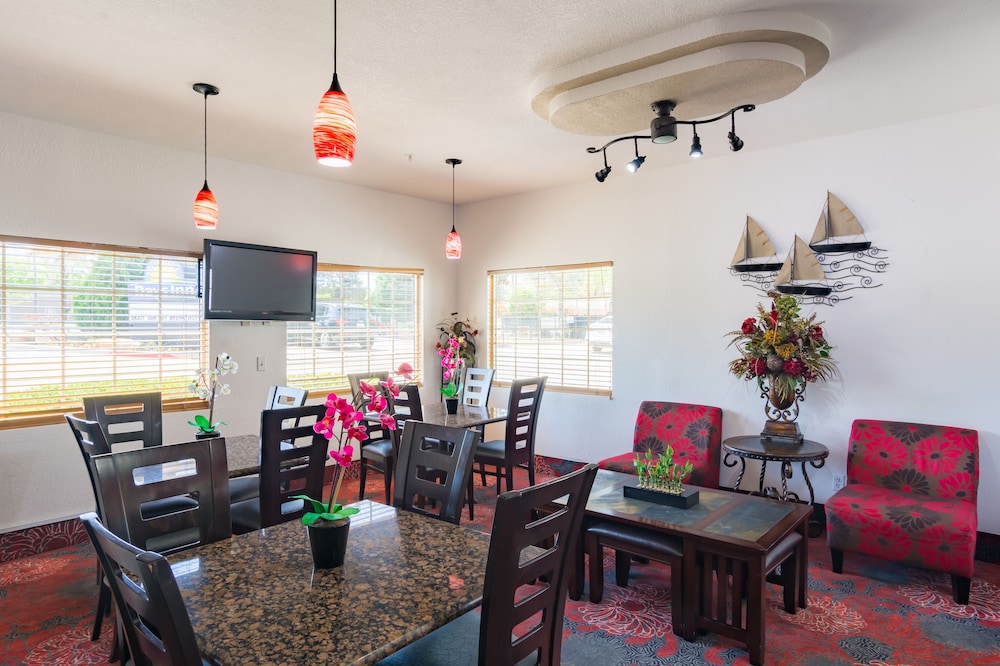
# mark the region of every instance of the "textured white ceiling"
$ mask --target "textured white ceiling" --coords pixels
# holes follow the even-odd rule
[[[989,0],[567,0],[340,0],[338,10],[338,74],[358,118],[357,161],[347,170],[317,166],[311,148],[311,123],[317,102],[329,84],[333,66],[332,0],[0,0],[0,110],[141,141],[201,153],[202,98],[190,89],[199,80],[217,85],[222,94],[209,100],[209,155],[444,202],[451,200],[450,156],[464,159],[456,175],[456,198],[461,203],[583,181],[592,181],[601,159],[584,149],[604,141],[560,131],[531,111],[531,85],[539,76],[573,62],[716,15],[755,10],[796,11],[821,21],[831,30],[830,63],[792,93],[737,119],[745,151],[1000,103],[1000,2]],[[647,147],[644,171],[688,159],[683,128],[676,144]],[[727,149],[725,122],[698,130],[708,158],[739,159]],[[619,144],[622,155],[609,148],[608,161],[617,166],[630,159],[631,145]],[[611,177],[626,177],[620,167]]]

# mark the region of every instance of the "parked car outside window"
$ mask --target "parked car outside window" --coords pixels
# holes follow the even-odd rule
[[[605,348],[610,348],[612,345],[612,316],[608,315],[593,323],[588,329],[588,341],[593,351],[598,352]]]
[[[356,344],[365,349],[372,349],[377,331],[377,322],[365,306],[336,303],[318,303],[315,323],[319,344],[324,347],[340,348],[346,345]]]

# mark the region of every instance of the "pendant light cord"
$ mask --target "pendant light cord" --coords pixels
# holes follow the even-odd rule
[[[334,57],[333,61],[334,67],[334,76],[337,72],[337,0],[334,0]]]
[[[453,172],[452,203],[453,224],[452,228],[452,232],[456,232],[455,225],[455,168],[456,164],[454,163],[452,164]]]
[[[203,123],[203,141],[204,169],[205,182],[207,185],[207,101],[208,91],[204,92]]]

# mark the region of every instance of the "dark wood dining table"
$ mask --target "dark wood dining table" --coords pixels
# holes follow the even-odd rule
[[[508,412],[507,408],[489,407],[476,407],[459,404],[456,414],[448,414],[444,403],[436,402],[422,405],[422,421],[431,424],[459,428],[473,428],[492,423],[502,422],[506,420]]]
[[[337,568],[313,570],[307,529],[297,520],[188,550],[169,557],[203,656],[220,664],[371,664],[481,604],[489,543],[488,534],[365,500],[352,505],[362,510],[352,518],[345,564]]]
[[[796,551],[798,580],[797,606],[806,607],[807,561],[808,555],[807,522],[812,513],[811,506],[718,489],[699,488],[699,503],[685,509],[624,497],[623,486],[638,486],[638,476],[599,469],[584,512],[592,520],[608,520],[682,538],[684,545],[684,581],[685,617],[674,625],[686,640],[693,641],[698,630],[714,631],[747,645],[750,664],[763,664],[765,648],[765,563],[768,555],[789,533],[798,532],[803,537]],[[733,585],[741,589],[726,589],[724,585],[703,587],[707,578],[703,563],[712,560],[719,571],[745,571],[745,589],[735,581],[744,579],[735,575],[731,576]],[[583,551],[577,555],[571,590],[575,598],[581,594],[583,576]],[[744,602],[746,613],[731,610]]]

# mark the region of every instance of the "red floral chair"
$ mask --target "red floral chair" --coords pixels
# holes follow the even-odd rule
[[[978,433],[974,430],[945,426],[861,419],[853,421],[847,464],[848,485],[831,496],[825,506],[833,572],[842,574],[844,550],[951,574],[955,603],[968,604],[977,533],[977,492],[979,472]]]
[[[682,464],[691,461],[694,469],[684,482],[714,489],[719,487],[722,420],[722,409],[718,407],[681,403],[653,401],[644,401],[640,405],[635,425],[633,451],[599,461],[599,468],[635,474],[635,454],[652,450],[654,454],[664,453],[667,444],[673,448],[675,462]]]

